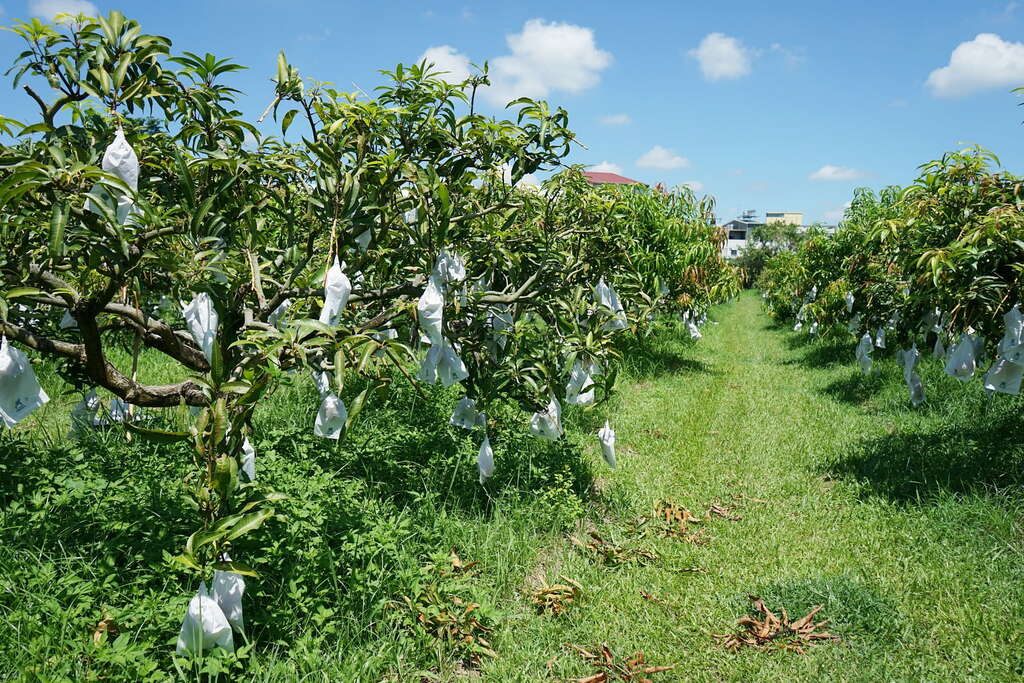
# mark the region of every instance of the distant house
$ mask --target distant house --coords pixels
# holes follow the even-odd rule
[[[723,246],[721,254],[725,258],[736,258],[751,241],[754,229],[767,225],[796,225],[800,231],[806,231],[814,227],[822,230],[829,234],[836,232],[837,226],[817,224],[812,226],[803,224],[804,216],[803,212],[766,212],[764,221],[759,218],[756,210],[746,210],[740,217],[728,222],[723,226],[727,233],[727,238]]]
[[[613,173],[606,172],[584,171],[583,174],[588,183],[592,185],[620,184],[625,185],[645,185],[644,183]]]
[[[765,224],[783,224],[801,226],[803,225],[804,215],[802,212],[766,212]]]
[[[726,223],[724,226],[727,231],[726,240],[722,249],[722,256],[726,258],[734,258],[738,256],[744,247],[746,247],[752,237],[753,229],[766,224],[757,215],[757,210],[748,210],[743,212],[742,216]]]

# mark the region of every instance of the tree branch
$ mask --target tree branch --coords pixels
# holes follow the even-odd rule
[[[0,333],[32,349],[46,354],[64,357],[84,366],[90,377],[97,385],[107,389],[127,402],[142,407],[172,407],[184,403],[191,406],[205,406],[209,403],[200,386],[190,380],[168,385],[144,385],[126,376],[104,359],[101,363],[90,362],[86,344],[75,344],[39,336],[6,322],[0,321]]]

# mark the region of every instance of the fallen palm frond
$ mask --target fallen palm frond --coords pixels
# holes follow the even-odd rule
[[[742,517],[734,513],[734,510],[739,506],[718,502],[714,502],[709,506],[708,514],[717,516],[730,521],[739,521]]]
[[[819,630],[827,624],[828,620],[815,623],[814,618],[822,606],[815,607],[803,617],[791,622],[785,608],[781,608],[781,617],[767,608],[761,598],[749,594],[748,598],[754,602],[755,615],[748,615],[737,620],[742,629],[733,634],[711,634],[721,640],[723,647],[736,651],[743,647],[751,647],[759,649],[772,649],[791,650],[803,654],[806,648],[822,641],[839,641],[838,637],[827,632]]]
[[[628,563],[646,564],[658,561],[658,557],[651,551],[620,545],[605,539],[593,531],[589,533],[589,541],[583,541],[571,536],[571,541],[576,545],[594,552],[600,556],[605,564],[612,565],[620,565]]]
[[[596,653],[572,644],[567,645],[579,654],[585,660],[595,668],[595,674],[579,678],[568,679],[577,683],[604,683],[612,681],[623,681],[641,683],[653,683],[646,675],[673,670],[676,665],[664,666],[648,666],[645,655],[642,651],[623,661],[616,661],[615,656],[607,644],[601,644],[600,651]]]
[[[564,582],[550,586],[545,584],[533,592],[531,598],[539,613],[550,612],[556,616],[574,604],[578,602],[582,594],[582,587],[575,581],[565,577],[561,577]]]

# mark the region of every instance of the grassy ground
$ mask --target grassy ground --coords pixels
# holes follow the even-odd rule
[[[922,372],[930,400],[919,410],[910,409],[898,369],[888,360],[877,377],[857,373],[851,343],[818,343],[771,325],[751,292],[717,311],[700,344],[690,345],[674,325],[627,348],[632,378],[611,413],[619,444],[619,470],[602,466],[593,435],[599,415],[568,414],[569,438],[556,446],[522,436],[521,422],[493,436],[499,473],[486,492],[475,484],[474,441],[443,426],[456,395],[437,390],[425,402],[410,391],[378,403],[347,442],[331,447],[309,435],[316,400],[303,383],[280,392],[260,416],[260,481],[293,495],[287,519],[252,540],[263,576],[249,585],[245,609],[255,647],[246,653],[242,678],[258,680],[447,680],[479,676],[496,682],[584,676],[594,672],[567,643],[589,648],[605,642],[622,659],[643,650],[650,665],[677,665],[653,680],[813,680],[972,679],[1003,680],[1024,675],[1021,504],[1021,401],[1001,396],[988,403],[976,381],[965,390],[930,363]],[[186,466],[183,453],[125,444],[118,436],[98,434],[78,446],[61,440],[63,411],[56,406],[40,416],[31,439],[0,442],[0,599],[0,677],[142,680],[170,670],[171,643],[194,583],[165,562],[191,524],[175,488]],[[710,634],[731,632],[750,609],[749,593],[797,618],[817,604],[839,641],[795,652],[727,651]],[[658,500],[671,499],[702,518],[700,544],[663,536],[644,520]],[[580,598],[558,616],[535,611],[533,591],[566,578],[582,586]],[[434,636],[445,632],[485,637],[498,656],[492,657]],[[91,631],[105,614],[116,620],[121,637],[92,646]],[[610,563],[586,546],[592,530],[609,542]],[[712,503],[722,504],[738,521],[707,514]],[[453,547],[463,563],[480,563],[460,571],[450,563]],[[648,551],[634,561],[615,548]],[[417,624],[420,612],[433,625],[433,636]],[[468,603],[481,606],[463,618]]]

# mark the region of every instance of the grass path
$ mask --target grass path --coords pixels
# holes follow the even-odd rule
[[[878,379],[857,375],[850,350],[836,359],[824,348],[771,325],[752,292],[719,310],[696,347],[652,349],[665,369],[626,389],[614,426],[618,431],[620,468],[600,483],[609,511],[596,525],[605,539],[654,549],[663,559],[649,566],[603,566],[593,554],[561,538],[539,552],[517,596],[503,605],[511,614],[494,640],[501,656],[484,671],[486,680],[538,680],[550,672],[563,677],[592,673],[564,644],[588,646],[606,642],[623,658],[642,649],[651,665],[678,665],[674,671],[654,676],[661,680],[780,680],[1009,679],[1023,673],[1024,601],[1018,487],[1000,488],[1000,467],[982,471],[961,460],[992,444],[968,433],[978,411],[977,401],[914,412],[908,408],[894,369],[886,368]],[[818,604],[843,643],[818,646],[803,656],[786,652],[726,652],[709,634],[728,632],[749,608],[748,593],[796,617]],[[629,521],[650,511],[654,499],[674,499],[702,518],[713,500],[738,505],[739,522],[714,517],[705,524],[710,543],[695,545],[654,535],[638,539]],[[544,579],[555,584],[562,575],[583,585],[585,600],[559,617],[534,614],[525,596]],[[1016,449],[995,454],[1006,468],[1015,468]],[[706,574],[677,571],[689,567],[702,567]],[[643,590],[668,604],[643,599]],[[936,378],[936,393],[943,395],[945,384]]]

